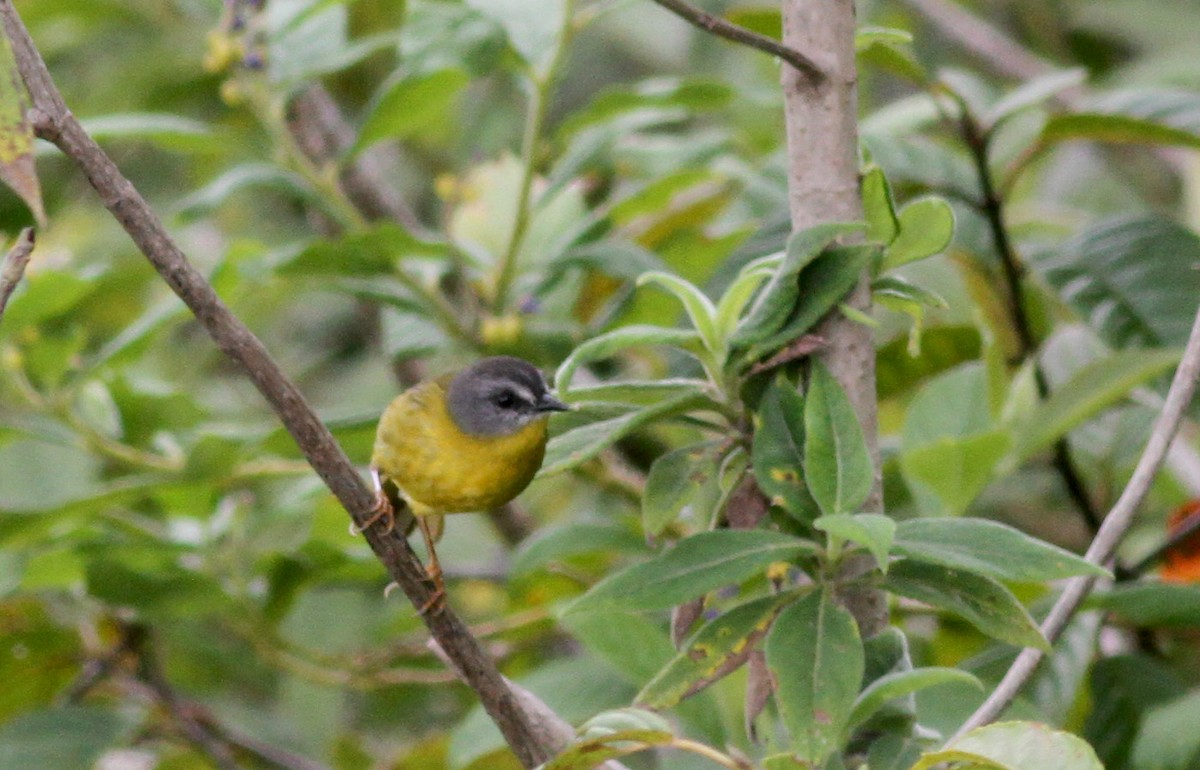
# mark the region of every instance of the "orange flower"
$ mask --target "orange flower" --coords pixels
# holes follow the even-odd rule
[[[1165,554],[1161,575],[1162,581],[1180,583],[1200,583],[1200,531],[1196,531],[1188,537],[1171,547]],[[1167,525],[1168,537],[1200,515],[1200,500],[1193,500],[1177,508],[1169,518]]]

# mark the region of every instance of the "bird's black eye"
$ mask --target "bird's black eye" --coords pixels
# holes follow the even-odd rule
[[[497,406],[503,409],[509,409],[515,406],[516,402],[516,397],[511,391],[503,391],[494,396],[493,401]]]

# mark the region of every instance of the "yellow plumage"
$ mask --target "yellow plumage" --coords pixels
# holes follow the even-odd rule
[[[540,468],[547,438],[547,420],[537,418],[510,435],[475,436],[465,433],[454,423],[447,408],[446,391],[450,377],[444,377],[417,385],[392,401],[381,418],[371,462],[385,480],[394,483],[416,516],[488,510],[507,503],[525,488]]]
[[[569,408],[550,394],[543,375],[532,364],[514,357],[498,356],[480,360],[460,372],[418,384],[392,401],[381,415],[371,461],[377,491],[376,512],[362,527],[384,520],[389,531],[397,525],[397,515],[404,513],[403,531],[408,533],[415,523],[420,529],[430,557],[427,572],[435,590],[421,609],[422,613],[442,605],[445,590],[434,544],[441,534],[442,514],[489,510],[509,502],[529,484],[542,464],[547,440],[547,420],[549,413]]]

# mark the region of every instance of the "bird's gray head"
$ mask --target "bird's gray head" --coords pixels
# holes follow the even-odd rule
[[[500,436],[512,434],[530,422],[550,412],[568,410],[567,405],[550,395],[543,374],[530,363],[514,357],[498,356],[483,359],[459,372],[450,382],[447,394],[448,410],[456,425],[466,433],[478,436]]]

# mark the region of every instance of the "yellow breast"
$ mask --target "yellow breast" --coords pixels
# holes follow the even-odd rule
[[[511,500],[527,486],[541,466],[547,438],[547,418],[537,418],[510,436],[473,436],[462,432],[453,421],[447,409],[444,387],[440,381],[429,381],[413,388],[393,400],[380,419],[371,463],[382,475],[397,485],[417,515],[479,511],[497,507]]]

